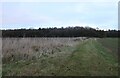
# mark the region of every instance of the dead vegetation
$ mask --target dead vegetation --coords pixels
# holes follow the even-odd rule
[[[74,45],[78,44],[78,42],[83,40],[87,38],[84,37],[80,38],[80,37],[78,38],[3,38],[2,40],[3,44],[2,45],[2,50],[3,48],[2,52],[3,58],[2,56],[3,63],[8,63],[13,61],[28,60],[32,60],[40,58],[42,56],[47,57],[52,54],[59,52],[62,52],[62,49],[66,47],[74,46]]]

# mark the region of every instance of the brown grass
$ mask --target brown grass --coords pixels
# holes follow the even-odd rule
[[[61,52],[62,50],[62,48],[76,45],[76,43],[77,45],[79,41],[85,39],[85,37],[81,37],[83,38],[3,38],[2,43],[3,41],[2,47],[3,51],[2,52],[3,57],[2,60],[3,58],[3,63],[8,63],[12,61],[27,60],[32,60],[40,58],[42,56],[50,56],[48,55],[53,54],[57,52]]]

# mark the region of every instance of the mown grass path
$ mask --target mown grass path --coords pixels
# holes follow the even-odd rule
[[[76,50],[70,55],[72,56],[69,56],[69,59],[67,63],[66,61],[66,65],[65,67],[60,69],[60,71],[59,75],[67,75],[65,76],[70,75],[74,76],[78,75],[76,76],[82,75],[87,76],[85,75],[90,76],[106,76],[104,75],[108,76],[110,75],[115,76],[119,73],[117,71],[118,67],[117,66],[118,62],[117,64],[117,59],[112,55],[109,53],[107,49],[95,40],[91,39],[89,40],[88,40],[77,46]]]

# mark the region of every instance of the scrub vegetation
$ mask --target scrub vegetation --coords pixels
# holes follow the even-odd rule
[[[3,48],[2,54],[3,68],[3,73],[2,71],[3,76],[117,76],[118,74],[118,63],[117,56],[118,50],[117,52],[118,45],[117,47],[118,41],[117,43],[118,39],[116,38],[91,38],[81,37],[78,37],[74,38],[3,38],[3,44],[2,48]]]

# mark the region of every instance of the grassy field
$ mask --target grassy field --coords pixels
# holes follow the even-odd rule
[[[48,76],[117,76],[118,74],[118,69],[117,50],[117,39],[115,38],[103,38],[99,39],[93,38],[85,39],[87,38],[59,38],[53,39],[55,38],[49,39],[45,38],[47,39],[23,39],[25,40],[19,39],[4,39],[3,42],[3,73],[2,71],[3,76]],[[8,45],[8,43],[10,44],[12,45]]]
[[[118,54],[118,38],[106,38],[104,39],[98,39],[98,43],[99,41],[102,45],[103,46],[107,49],[109,50],[109,52],[117,57],[119,57],[115,55]]]

